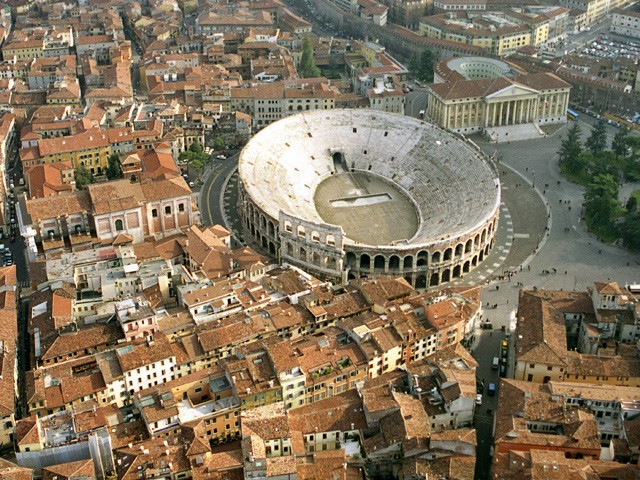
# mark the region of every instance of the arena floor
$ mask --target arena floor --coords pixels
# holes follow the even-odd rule
[[[332,224],[342,226],[348,238],[367,245],[379,245],[411,239],[417,232],[420,222],[416,207],[410,198],[391,182],[363,171],[334,174],[321,182],[317,187],[314,198],[316,209],[323,221]]]

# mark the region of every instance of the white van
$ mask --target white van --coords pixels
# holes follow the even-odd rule
[[[499,357],[497,356],[496,355],[493,359],[492,365],[492,369],[497,370],[499,366]]]

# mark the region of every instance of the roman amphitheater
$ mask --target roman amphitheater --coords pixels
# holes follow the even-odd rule
[[[309,111],[282,119],[259,132],[242,151],[239,159],[240,209],[246,236],[272,255],[321,277],[341,281],[364,276],[400,275],[417,288],[436,286],[463,275],[480,264],[493,246],[500,206],[500,188],[497,173],[491,163],[469,144],[430,124],[412,118],[368,109],[354,110]]]

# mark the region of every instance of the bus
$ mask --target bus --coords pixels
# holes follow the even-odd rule
[[[579,116],[579,115],[576,111],[569,109],[567,109],[567,118],[571,120],[578,120]]]

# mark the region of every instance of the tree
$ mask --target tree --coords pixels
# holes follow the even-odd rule
[[[76,185],[76,188],[81,189],[85,186],[89,184],[93,183],[93,175],[89,171],[84,165],[80,165],[75,169],[74,176],[75,181]]]
[[[627,153],[629,138],[629,131],[626,126],[617,131],[614,137],[611,144],[611,151],[615,154],[616,158],[627,155]]]
[[[413,54],[409,62],[408,67],[418,81],[433,82],[433,68],[436,58],[433,52],[428,49],[424,49],[420,55]]]
[[[576,161],[579,156],[582,152],[581,137],[582,130],[578,122],[574,122],[568,130],[567,137],[562,140],[558,154],[560,158],[560,163],[563,164],[571,165],[571,163]]]
[[[604,119],[601,118],[592,129],[591,133],[588,138],[585,145],[587,149],[588,149],[596,156],[605,150],[607,146],[606,123]]]
[[[225,141],[224,140],[221,136],[218,136],[214,138],[213,144],[214,150],[219,150],[223,149],[225,145]]]
[[[628,214],[623,222],[621,223],[619,229],[624,246],[632,250],[640,250],[640,211],[635,211],[635,212]]]
[[[631,195],[627,201],[625,207],[628,213],[632,213],[636,211],[637,210],[638,202],[637,198],[635,195]]]
[[[316,66],[313,51],[313,45],[312,40],[310,35],[306,35],[303,40],[301,61],[300,62],[300,73],[303,78],[318,78],[321,74],[320,69]]]
[[[121,164],[120,155],[116,153],[109,156],[108,160],[108,164],[107,168],[105,172],[108,179],[111,180],[116,179],[123,178],[122,166]]]
[[[195,141],[190,145],[189,150],[191,152],[197,153],[201,153],[203,152],[203,148],[201,144],[197,141]]]
[[[611,235],[615,229],[614,221],[620,212],[621,206],[618,197],[618,184],[615,178],[611,175],[597,175],[588,186],[584,195],[585,203],[585,215],[589,226],[597,233]]]

